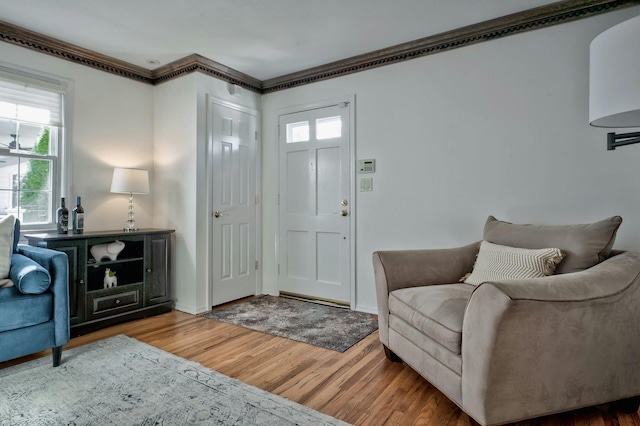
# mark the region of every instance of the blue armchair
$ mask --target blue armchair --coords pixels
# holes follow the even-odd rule
[[[53,250],[16,244],[19,237],[19,223],[17,219],[14,231],[14,250],[11,258],[10,277],[15,286],[0,289],[0,362],[52,348],[53,354],[53,367],[59,366],[61,361],[62,347],[70,338],[68,282],[68,259],[66,254]]]

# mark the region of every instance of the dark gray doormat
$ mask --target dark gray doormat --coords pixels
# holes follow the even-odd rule
[[[204,314],[204,317],[240,326],[246,328],[337,351],[343,352],[373,332],[378,328],[377,315],[366,313],[288,298],[264,295],[254,299]]]

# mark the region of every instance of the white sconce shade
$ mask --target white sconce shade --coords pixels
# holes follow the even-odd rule
[[[137,169],[115,168],[113,174],[111,188],[110,192],[115,193],[145,194],[149,194],[149,184],[148,171],[146,170]]]
[[[621,23],[603,32],[592,41],[590,47],[590,80],[589,103],[589,121],[592,126],[621,128],[630,127],[640,127],[640,15]]]

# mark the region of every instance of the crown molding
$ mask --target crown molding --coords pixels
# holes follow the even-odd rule
[[[258,93],[269,93],[319,81],[338,77],[478,43],[580,19],[640,4],[640,0],[566,0],[490,20],[368,53],[263,81],[197,54],[193,54],[153,70],[148,69],[28,30],[0,20],[0,41],[6,42],[148,84],[158,84],[192,72],[201,72]]]
[[[217,62],[197,54],[193,54],[181,59],[180,59],[158,68],[153,71],[153,83],[158,84],[194,71],[205,73],[233,84],[258,93],[262,93],[262,83],[261,81],[241,72]]]
[[[490,20],[368,53],[275,78],[263,81],[263,93],[269,93],[319,81],[338,77],[412,59],[503,37],[584,18],[639,4],[639,0],[567,0]]]
[[[102,54],[31,31],[0,20],[0,41],[6,42],[77,63],[145,83],[152,83],[152,71]]]

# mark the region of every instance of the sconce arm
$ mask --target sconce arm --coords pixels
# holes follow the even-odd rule
[[[614,150],[618,147],[638,143],[640,143],[640,132],[635,132],[633,133],[627,133],[623,134],[609,133],[607,135],[607,150]]]

